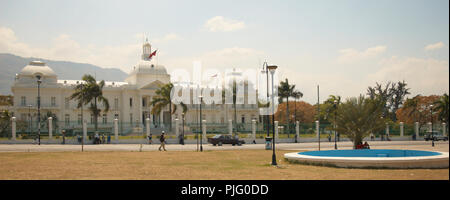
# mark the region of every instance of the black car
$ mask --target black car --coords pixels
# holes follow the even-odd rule
[[[425,135],[424,140],[425,138],[425,141],[431,140],[433,136],[434,141],[440,141],[438,140],[448,141],[448,136],[441,135],[438,131],[433,131],[432,133],[434,134],[431,134],[431,132],[429,132]]]
[[[246,143],[245,142],[244,140],[240,140],[237,138],[233,137],[230,135],[216,135],[211,138],[208,138],[208,142],[214,145],[214,146],[219,145],[217,146],[222,146],[222,144],[226,144],[239,145],[239,146]]]

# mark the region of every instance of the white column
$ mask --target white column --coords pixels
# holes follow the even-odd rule
[[[203,143],[207,144],[206,143],[207,141],[206,130],[206,120],[202,120],[202,135],[203,133],[202,137]]]
[[[178,140],[179,134],[179,119],[175,119],[175,128],[174,126],[175,130],[176,137]]]
[[[52,138],[53,127],[52,126],[52,117],[49,117],[48,120],[48,124],[49,138],[47,139],[51,140]]]
[[[298,141],[299,139],[299,129],[300,129],[299,125],[299,121],[296,121],[296,136]]]
[[[444,123],[446,122],[442,123],[442,132],[445,137],[446,135],[446,123]]]
[[[227,121],[229,122],[228,125],[228,131],[231,136],[232,134],[232,120],[231,119]]]
[[[316,137],[319,138],[319,133],[320,129],[319,131],[320,126],[319,125],[319,121],[315,121],[316,127]]]
[[[119,137],[118,136],[118,119],[114,119],[114,128],[115,142],[117,145]]]
[[[415,131],[416,137],[418,140],[419,136],[419,122],[415,122]]]
[[[12,136],[11,140],[16,140],[16,117],[12,117],[11,120],[12,126],[11,131],[12,129]]]
[[[147,139],[150,134],[150,118],[146,118],[146,131]]]
[[[279,136],[279,125],[278,127],[279,122],[278,121],[274,121],[275,131],[275,138],[278,142]]]
[[[253,119],[252,122],[252,140],[255,141],[256,139],[256,120]]]
[[[85,120],[83,120],[83,139],[85,145],[87,141],[87,121]]]
[[[404,135],[404,122],[400,122],[400,136],[403,137]]]

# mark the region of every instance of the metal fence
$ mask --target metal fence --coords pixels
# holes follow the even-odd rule
[[[82,124],[77,121],[63,122],[65,121],[55,121],[52,123],[53,129],[52,135],[57,138],[61,136],[64,129],[66,137],[75,137],[83,135],[83,131]],[[118,130],[119,136],[140,137],[145,138],[147,132],[145,123],[138,123],[118,122]],[[16,139],[32,139],[36,138],[38,130],[37,122],[17,121],[16,128]],[[208,135],[221,134],[229,134],[229,123],[205,123],[206,127],[206,131]],[[174,136],[177,123],[173,122],[172,124],[156,124],[150,123],[150,132],[154,135],[158,135],[163,131]],[[232,133],[237,133],[241,137],[249,137],[252,132],[252,123],[232,123]],[[185,135],[195,135],[201,132],[200,123],[186,123],[182,126],[183,123],[180,120],[178,129],[180,134],[184,131]],[[299,123],[299,135],[305,137],[315,137],[316,133],[316,127],[315,123]],[[279,137],[293,137],[296,133],[296,125],[292,123],[290,124],[279,124]],[[99,120],[97,129],[100,134],[110,135],[114,136],[114,122],[110,122],[104,123]],[[269,134],[273,135],[273,129],[272,124],[261,123],[256,122],[256,133],[258,138],[266,135],[269,128]],[[320,135],[334,134],[333,128],[333,124],[320,124]],[[389,124],[389,134],[392,136],[400,136],[400,124]],[[40,130],[41,138],[49,137],[48,121],[42,121]],[[404,124],[404,136],[411,136],[415,134],[415,124]],[[89,138],[95,136],[95,127],[94,123],[87,123],[87,132]],[[1,132],[0,138],[12,138],[11,126]],[[422,124],[420,128],[420,136],[425,135],[429,130],[429,124]],[[442,124],[434,124],[432,129],[442,133],[443,129]],[[374,133],[377,138],[381,135],[385,135],[385,129]]]

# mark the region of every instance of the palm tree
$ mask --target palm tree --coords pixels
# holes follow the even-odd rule
[[[173,86],[172,82],[164,85],[162,87],[155,91],[156,95],[157,96],[154,96],[151,102],[151,104],[153,107],[151,111],[152,114],[160,114],[163,108],[167,106],[169,106],[169,129],[171,132],[172,128],[172,114],[174,114],[175,113],[177,109],[177,105],[173,104],[172,103],[171,94]],[[183,107],[183,112],[184,114],[187,110],[187,106],[182,102],[179,104]]]
[[[356,148],[356,145],[362,143],[362,139],[372,133],[377,131],[382,130],[385,124],[384,120],[380,116],[382,115],[384,102],[378,98],[371,100],[373,99],[364,98],[362,95],[358,98],[352,98],[348,99],[345,103],[341,103],[338,109],[336,120],[337,128],[334,129],[340,133],[341,133],[346,135],[353,143],[353,147]]]
[[[295,100],[294,108],[295,108],[294,114],[295,114],[294,120],[296,123],[297,119],[297,100],[303,97],[303,93],[297,90],[295,90],[292,94],[292,96]]]
[[[281,81],[279,86],[278,87],[278,94],[279,98],[278,100],[280,104],[283,103],[283,98],[286,98],[286,121],[287,125],[286,127],[286,131],[288,134],[288,139],[289,137],[289,132],[290,134],[289,125],[290,122],[289,117],[289,97],[292,97],[295,89],[295,85],[289,85],[287,77],[284,82],[282,81]]]
[[[75,87],[75,91],[70,97],[71,100],[74,99],[78,100],[77,109],[84,105],[90,104],[89,109],[94,116],[95,131],[98,132],[98,117],[102,111],[98,107],[98,103],[102,103],[104,106],[104,112],[109,112],[109,102],[107,98],[103,96],[103,88],[105,84],[104,80],[97,82],[95,78],[87,74],[82,77],[82,80],[85,82],[79,84]]]
[[[449,98],[448,94],[445,93],[444,95],[439,98],[440,99],[435,102],[434,101],[436,111],[440,112],[439,113],[439,118],[446,122],[447,128],[449,124]]]

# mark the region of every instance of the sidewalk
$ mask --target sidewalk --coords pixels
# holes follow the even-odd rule
[[[372,149],[404,149],[427,150],[449,152],[449,141],[443,142],[444,141],[435,142],[435,147],[431,147],[431,142],[419,141],[368,141]],[[52,152],[75,151],[81,151],[81,145],[74,145],[68,144],[64,145],[58,144],[44,144],[40,145],[32,144],[0,144],[0,152]],[[131,151],[135,152],[144,151],[158,151],[159,144],[109,144],[101,144],[99,145],[84,145],[84,151],[90,152],[91,151]],[[210,144],[203,144],[203,151],[222,150],[242,150],[246,149],[251,150],[265,150],[265,144],[245,144],[241,146],[224,145],[222,146],[213,146]],[[290,150],[295,151],[318,150],[318,142],[312,143],[284,143],[276,144],[276,150]],[[197,151],[197,144],[191,144],[181,145],[179,144],[168,144],[166,147],[168,151]],[[334,142],[320,142],[321,150],[330,150],[334,149]],[[352,149],[353,145],[352,143],[347,141],[348,142],[338,142],[338,149]]]

